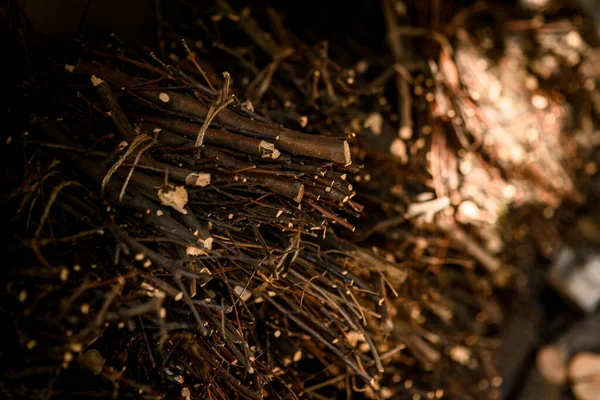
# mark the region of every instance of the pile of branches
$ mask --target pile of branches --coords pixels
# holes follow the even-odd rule
[[[583,185],[596,166],[587,163],[598,147],[591,139],[596,114],[575,114],[568,102],[577,97],[583,110],[600,109],[592,78],[583,73],[594,46],[589,22],[577,16],[546,21],[516,8],[497,10],[482,2],[449,14],[440,5],[430,8],[388,0],[367,12],[387,40],[390,55],[379,56],[357,42],[316,42],[287,28],[282,12],[240,9],[221,0],[202,8],[182,1],[163,11],[157,54],[132,52],[116,36],[103,48],[82,42],[63,59],[45,55],[36,39],[23,32],[31,75],[23,84],[28,124],[6,142],[19,150],[23,168],[5,206],[11,216],[11,262],[2,292],[3,317],[12,320],[16,345],[1,354],[13,358],[0,384],[3,395],[16,397],[111,395],[151,398],[336,398],[358,394],[367,398],[460,399],[499,398],[502,380],[493,361],[499,343],[493,336],[504,320],[498,291],[519,292],[525,279],[519,262],[531,260],[517,251],[530,234],[548,258],[556,251],[559,225],[555,212],[562,204],[581,204]],[[502,28],[502,36],[473,22],[486,20]]]

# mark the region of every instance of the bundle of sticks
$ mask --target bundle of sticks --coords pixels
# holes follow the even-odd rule
[[[555,44],[547,37],[567,34],[560,24],[528,27],[514,16],[495,22],[506,28],[507,59],[494,60],[489,30],[467,31],[471,15],[491,16],[496,11],[480,2],[451,16],[440,31],[413,24],[410,14],[439,20],[444,10],[385,0],[375,15],[390,48],[391,58],[379,57],[359,43],[307,45],[308,39],[287,28],[280,12],[240,10],[221,0],[205,8],[183,1],[164,7],[157,55],[133,53],[116,37],[103,49],[82,43],[60,63],[55,56],[40,62],[24,86],[29,99],[27,128],[10,140],[23,146],[26,161],[20,184],[8,196],[15,238],[5,293],[19,346],[7,353],[19,355],[0,388],[24,396],[84,395],[90,391],[155,398],[332,398],[359,393],[369,398],[499,398],[502,380],[493,361],[499,342],[490,336],[504,320],[498,289],[514,295],[521,291],[524,275],[519,266],[531,260],[508,247],[532,234],[545,256],[553,254],[558,223],[552,214],[564,202],[582,202],[577,184],[591,172],[570,164],[581,148],[565,132],[571,111],[538,83],[547,78],[567,86],[586,79],[578,75],[565,82],[545,71],[549,50],[542,47],[536,56],[517,51],[531,44],[530,29],[539,29],[539,42]],[[571,49],[583,59],[590,47],[579,35]],[[589,85],[576,87],[588,102]],[[585,25],[569,25],[578,36]],[[552,55],[562,61],[574,53]],[[596,147],[585,147],[587,158]],[[542,72],[529,72],[537,64]]]

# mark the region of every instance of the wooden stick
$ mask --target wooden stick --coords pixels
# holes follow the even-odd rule
[[[274,140],[278,148],[291,154],[318,158],[328,160],[345,165],[351,164],[351,155],[348,141],[304,134],[281,127],[274,126],[250,119],[236,113],[229,108],[225,108],[215,117],[215,121],[228,128],[262,138]],[[165,89],[164,91],[158,90],[136,90],[137,94],[143,98],[161,106],[168,110],[180,112],[201,119],[207,118],[208,107],[192,97]],[[79,73],[101,76],[119,86],[131,89],[136,85],[136,81],[125,74],[101,64],[94,64],[80,61],[77,65],[75,70]]]
[[[256,139],[234,134],[223,129],[218,130],[208,128],[204,135],[204,141],[210,144],[265,158],[277,159],[280,153],[273,144],[263,140]],[[177,119],[139,114],[132,114],[170,131],[178,133],[188,138],[195,140],[201,128],[195,124]]]

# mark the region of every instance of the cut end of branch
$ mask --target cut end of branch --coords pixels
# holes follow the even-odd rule
[[[186,255],[193,256],[199,256],[208,254],[206,252],[206,251],[198,247],[192,246],[188,246],[186,249]]]
[[[191,186],[205,187],[211,183],[211,174],[209,173],[205,173],[193,172],[188,175],[185,180],[186,185]]]
[[[194,231],[194,236],[198,237],[197,242],[201,244],[203,248],[207,250],[211,250],[214,239],[209,235],[211,234],[207,231],[209,230],[201,229],[196,229],[195,233]]]
[[[81,355],[80,359],[83,365],[87,368],[95,375],[99,375],[102,371],[106,362],[106,360],[100,353],[97,349],[91,349],[86,352],[82,355]]]
[[[188,194],[186,190],[183,186],[177,186],[169,185],[165,188],[160,188],[157,193],[159,199],[163,205],[169,206],[183,214],[187,214],[185,207],[188,201]]]
[[[105,82],[103,80],[99,78],[94,75],[92,75],[90,79],[94,87],[96,87]]]
[[[170,101],[170,97],[167,93],[163,92],[162,91],[159,95],[159,98],[162,102],[167,103]]]
[[[404,140],[408,140],[412,138],[413,134],[413,131],[412,127],[408,126],[404,126],[399,129],[399,134],[400,138]]]
[[[206,238],[202,238],[197,241],[202,244],[203,247],[207,250],[211,250],[214,239],[212,237],[208,237]]]
[[[572,388],[572,392],[577,400],[594,400],[598,398],[598,393],[600,393],[600,377],[596,377],[588,380],[574,384]]]
[[[344,165],[347,166],[351,165],[352,164],[350,147],[348,142],[344,140],[343,143],[344,161],[345,159]]]
[[[242,301],[246,302],[250,299],[252,295],[251,291],[244,288],[240,286],[235,286],[233,289],[237,296],[239,296]]]
[[[566,382],[567,374],[566,362],[560,350],[557,346],[551,345],[553,346],[547,346],[543,348],[538,352],[536,362],[539,371],[544,378],[544,379],[553,384],[558,385],[562,385]]]
[[[402,139],[398,138],[395,138],[390,147],[390,153],[403,164],[407,163],[408,159],[406,145]]]
[[[576,355],[572,360],[569,366],[569,377],[573,382],[572,391],[577,400],[590,400],[597,399],[600,392],[600,355],[598,354],[587,352],[583,352]]]
[[[292,199],[298,203],[300,203],[304,195],[305,189],[304,184],[300,185],[296,196]]]
[[[569,365],[569,378],[573,381],[578,381],[596,379],[600,382],[600,355],[589,352],[582,352],[574,356]]]
[[[280,154],[281,154],[280,151],[276,149],[274,144],[269,142],[263,141],[261,141],[259,145],[259,149],[262,158],[268,158],[275,159],[279,158]]]

